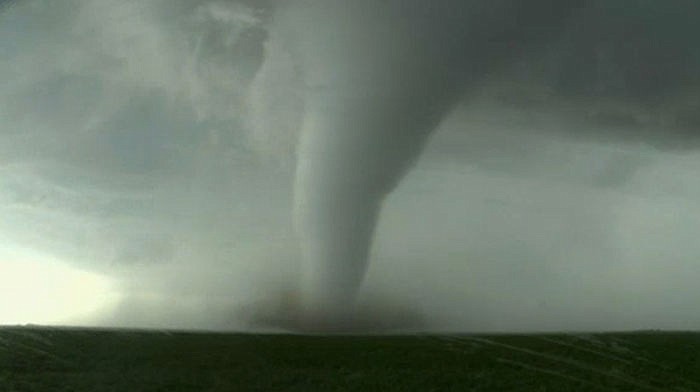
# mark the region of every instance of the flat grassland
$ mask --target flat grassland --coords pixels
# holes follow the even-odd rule
[[[106,329],[28,327],[2,327],[0,331],[0,392],[46,391],[135,391],[185,391],[210,392],[227,391],[606,391],[700,391],[700,333],[640,332],[592,334],[462,335],[326,336],[277,335]]]

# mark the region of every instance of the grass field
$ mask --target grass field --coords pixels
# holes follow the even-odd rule
[[[651,332],[594,334],[348,336],[262,335],[192,332],[83,329],[28,327],[0,327],[0,392],[29,391],[168,391],[489,391],[700,391],[700,333],[673,333]]]

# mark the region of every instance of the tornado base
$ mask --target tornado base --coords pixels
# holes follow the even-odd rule
[[[309,314],[303,310],[298,292],[294,291],[287,291],[270,295],[251,305],[246,310],[245,315],[250,330],[258,330],[305,334],[355,334],[359,335],[370,334],[410,333],[421,332],[427,328],[426,321],[419,311],[389,298],[373,296],[359,302],[352,312],[343,313],[339,312],[319,313]]]

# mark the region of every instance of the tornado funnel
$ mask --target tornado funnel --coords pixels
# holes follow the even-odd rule
[[[475,86],[489,71],[513,58],[525,43],[533,41],[539,36],[554,36],[564,17],[580,1],[554,0],[519,1],[513,0],[478,1],[450,0],[431,1],[417,0],[300,0],[286,3],[276,16],[277,36],[287,41],[304,84],[304,112],[297,154],[295,193],[295,224],[303,248],[301,302],[305,317],[341,321],[352,316],[356,298],[365,274],[376,224],[384,200],[419,156],[429,136],[450,108],[461,98],[466,87]]]

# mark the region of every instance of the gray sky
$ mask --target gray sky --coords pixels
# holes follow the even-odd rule
[[[67,323],[151,327],[242,328],[249,309],[275,302],[296,284],[299,250],[291,228],[291,163],[297,135],[282,126],[296,121],[293,103],[279,102],[279,117],[266,119],[270,134],[249,132],[249,85],[262,59],[263,17],[244,5],[223,1],[190,2],[91,0],[44,1],[26,0],[0,15],[0,323]],[[682,22],[658,39],[664,50],[639,49],[652,74],[660,77],[662,87],[642,83],[649,78],[624,73],[627,58],[609,59],[624,43],[591,37],[589,24],[582,24],[546,50],[531,54],[490,80],[480,94],[457,108],[446,118],[418,163],[387,200],[377,232],[363,298],[425,315],[431,329],[479,331],[642,329],[700,329],[699,246],[695,235],[700,227],[700,151],[693,148],[698,125],[698,75],[660,60],[696,59]],[[597,60],[596,72],[572,81],[582,67],[569,64],[573,52],[590,63]],[[294,95],[294,85],[282,79],[269,88]],[[680,1],[667,12],[672,21],[686,4]],[[268,91],[253,91],[255,99],[271,99]],[[609,31],[623,22],[610,16]],[[663,103],[650,102],[649,96],[664,96]]]

